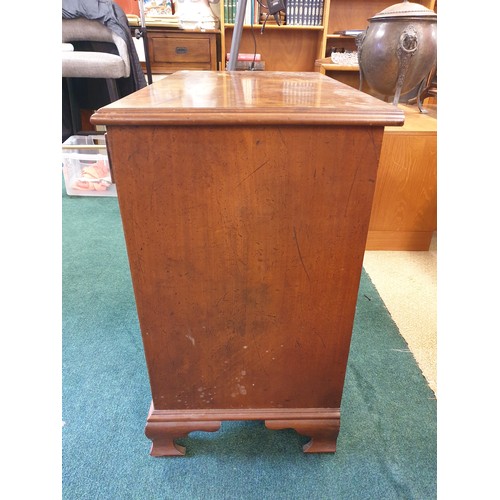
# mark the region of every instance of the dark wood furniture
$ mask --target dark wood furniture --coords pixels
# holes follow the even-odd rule
[[[152,74],[169,74],[181,70],[219,70],[220,49],[219,45],[220,31],[194,31],[175,29],[168,29],[160,27],[148,27],[148,43]]]
[[[311,438],[304,452],[334,452],[340,425],[340,406],[384,126],[403,124],[404,114],[397,108],[315,72],[305,73],[180,71],[96,112],[91,121],[107,127],[108,146],[118,195],[152,393],[152,402],[145,433],[153,441],[151,455],[179,455],[185,452],[174,440],[192,431],[216,431],[224,420],[263,420],[269,429],[291,428]]]

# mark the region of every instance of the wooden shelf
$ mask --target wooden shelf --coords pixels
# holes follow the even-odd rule
[[[328,72],[342,71],[353,72],[359,72],[359,65],[342,65],[333,63],[330,57],[320,59],[315,62],[315,66],[316,70],[324,74]]]
[[[327,39],[354,39],[355,37],[351,35],[348,35],[334,34],[329,33],[326,35]]]
[[[240,45],[240,53],[253,53],[255,49],[261,55],[264,62],[266,71],[314,71],[314,61],[323,56],[327,28],[324,23],[320,25],[290,25],[284,24],[278,25],[268,20],[261,36],[262,24],[244,25]],[[231,23],[224,23],[224,0],[220,1],[221,36],[222,54],[230,53],[232,38],[235,25]],[[323,8],[323,21],[328,19],[329,0],[325,0]],[[254,42],[252,27],[254,31],[259,30],[259,35]]]
[[[280,30],[287,31],[291,30],[302,31],[323,31],[325,27],[321,26],[306,26],[288,25],[266,24],[265,27],[265,31],[269,30]],[[260,31],[263,25],[261,24],[256,24],[252,25],[244,25],[243,27],[244,31],[252,28],[257,29]],[[233,24],[227,24],[224,29],[234,29],[235,25]]]

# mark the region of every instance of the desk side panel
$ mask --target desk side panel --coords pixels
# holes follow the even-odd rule
[[[154,403],[155,410],[294,408],[339,408],[342,392],[383,131],[382,127],[247,126],[187,127],[112,126],[107,130]]]

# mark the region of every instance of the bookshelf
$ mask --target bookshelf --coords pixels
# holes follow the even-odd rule
[[[368,25],[368,19],[377,13],[399,1],[397,0],[287,0],[287,12],[280,17],[281,25],[277,25],[272,15],[269,17],[261,35],[266,9],[259,5],[259,0],[247,0],[247,13],[239,49],[240,53],[253,54],[254,50],[261,55],[261,68],[270,71],[318,71],[317,61],[331,57],[331,51],[355,51],[355,37],[342,35],[336,32],[348,30],[364,30]],[[170,72],[176,69],[217,69],[224,70],[226,66],[226,56],[230,51],[234,28],[237,0],[221,0],[210,6],[220,22],[220,30],[193,30],[188,35],[188,30],[179,29],[177,18],[173,17],[174,23],[166,23],[164,19],[152,23],[150,19],[146,22],[157,46],[150,49],[160,58],[169,57],[163,49],[161,38],[177,34],[181,38],[188,36],[201,39],[199,44],[209,46],[210,61],[204,61],[205,66],[184,61],[178,66],[166,68],[163,61],[152,60],[153,72]],[[137,0],[116,0],[119,4],[123,4],[126,14],[134,14],[136,22],[130,26],[138,26],[138,4]],[[347,67],[343,69],[335,69],[335,79],[345,71],[345,76],[337,79],[357,81],[357,68]],[[432,10],[437,11],[437,0],[412,0]],[[294,12],[292,8],[298,5],[315,6],[308,14]],[[211,32],[209,44],[205,39],[208,32]],[[216,53],[214,57],[213,46],[217,45]]]
[[[262,57],[267,71],[315,71],[315,61],[330,56],[332,51],[352,51],[356,49],[355,37],[337,34],[336,32],[348,30],[364,30],[368,25],[368,19],[377,13],[397,2],[397,0],[310,0],[322,4],[320,20],[317,24],[302,24],[298,22],[290,23],[289,16],[282,16],[282,24],[278,26],[271,15],[268,19],[262,35],[261,32],[263,18],[257,14],[261,9],[258,0],[247,0],[247,9],[253,7],[254,16],[247,14],[240,45],[239,53],[253,53],[255,49]],[[234,15],[236,7],[236,0],[220,0],[219,5],[220,10],[222,69],[225,68],[226,54],[230,52],[231,42],[234,29]],[[412,0],[432,10],[437,9],[436,0]],[[296,0],[295,3],[306,4],[308,0]],[[293,0],[288,0],[287,9],[293,4]],[[352,67],[345,70],[352,72]]]
[[[322,56],[325,37],[324,21],[328,17],[329,0],[288,0],[287,5],[287,12],[280,15],[280,25],[277,24],[273,16],[267,17],[267,9],[261,5],[258,0],[247,0],[247,11],[239,49],[239,53],[253,54],[255,51],[260,54],[265,65],[265,70],[274,71],[314,71],[314,61]],[[221,44],[223,57],[222,68],[226,67],[226,56],[230,51],[235,25],[236,0],[221,0],[220,4],[221,36]]]
[[[325,39],[325,49],[322,57],[330,57],[332,50],[344,51],[345,50],[351,51],[356,50],[355,37],[351,36],[340,35],[336,32],[347,30],[366,30],[369,18],[390,6],[398,2],[398,0],[330,0],[330,8],[328,14],[328,21]],[[436,10],[436,0],[410,0],[414,3],[418,3],[431,10]]]

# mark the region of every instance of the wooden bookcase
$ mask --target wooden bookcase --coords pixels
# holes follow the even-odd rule
[[[363,30],[367,28],[369,18],[398,1],[391,0],[325,0],[323,6],[323,24],[319,26],[291,26],[284,24],[280,26],[270,23],[270,17],[262,35],[261,31],[262,24],[245,25],[240,44],[240,53],[254,53],[254,37],[255,35],[256,51],[262,55],[266,70],[273,71],[315,71],[315,60],[330,56],[332,50],[356,50],[354,37],[335,34],[336,31],[351,30]],[[222,62],[221,67],[225,69],[225,62],[226,54],[230,52],[232,38],[234,30],[234,24],[227,22],[227,6],[228,0],[219,0],[219,16],[221,23],[221,49]],[[436,9],[436,0],[414,0],[430,9]]]
[[[286,25],[286,20],[279,27],[271,16],[268,20],[261,34],[262,24],[257,20],[252,24],[244,24],[239,53],[260,53],[268,71],[316,71],[318,60],[329,58],[333,50],[342,51],[351,51],[356,49],[354,37],[340,35],[335,32],[346,30],[363,30],[367,28],[369,18],[398,1],[394,0],[323,0],[322,25]],[[230,52],[231,44],[235,26],[228,18],[228,4],[236,5],[236,0],[220,0],[218,4],[212,4],[212,9],[220,21],[220,47],[219,44],[219,30],[188,32],[179,28],[164,26],[150,26],[148,30],[151,34],[150,50],[153,54],[152,61],[153,73],[168,73],[180,69],[217,69],[224,70],[226,66],[226,54]],[[175,37],[179,39],[180,47],[185,47],[184,37],[189,37],[192,51],[198,58],[203,54],[202,60],[181,60],[183,56],[176,53]],[[335,78],[347,84],[353,79],[357,80],[357,68],[350,67],[336,70]],[[437,0],[413,0],[428,8],[437,11]],[[168,56],[164,49],[167,44],[173,51],[174,64],[165,64],[164,58]],[[248,5],[254,1],[255,13],[259,7],[258,0],[247,0]],[[128,0],[118,0],[123,3]]]
[[[326,27],[324,51],[322,57],[330,57],[332,50],[356,50],[355,37],[336,34],[336,32],[346,30],[365,30],[368,25],[368,19],[379,12],[392,5],[399,2],[388,0],[330,0],[329,4],[328,19],[328,23]],[[435,10],[437,1],[433,0],[411,0],[415,3],[419,3],[428,9]]]
[[[266,71],[314,71],[314,62],[322,56],[325,38],[325,32],[324,21],[327,17],[329,8],[329,2],[325,0],[322,13],[323,22],[320,26],[310,25],[305,26],[299,25],[289,25],[285,23],[278,26],[271,15],[261,33],[262,23],[245,24],[240,43],[240,53],[251,53],[255,51],[261,55],[264,62]],[[226,54],[230,52],[235,25],[227,21],[227,0],[220,0],[220,6],[222,61],[222,68],[226,67]],[[257,0],[247,0],[247,3],[255,2],[255,12],[259,8]]]

